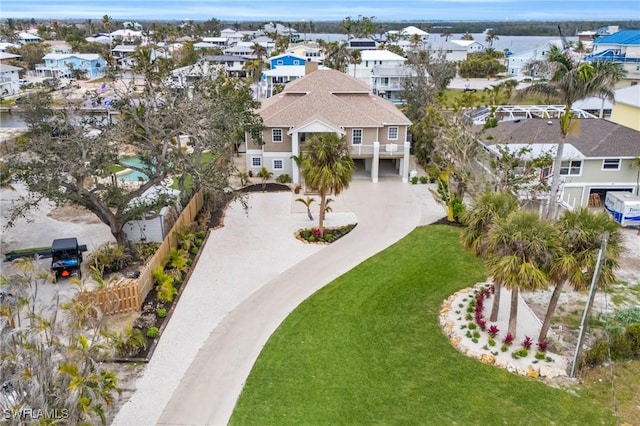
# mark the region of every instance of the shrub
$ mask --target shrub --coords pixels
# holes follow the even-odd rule
[[[636,357],[640,356],[640,322],[638,323],[632,324],[627,327],[626,334],[631,346],[631,349],[636,353]]]
[[[416,184],[419,182],[419,178],[417,176],[413,176],[411,179],[411,183],[415,185]]]
[[[426,176],[421,176],[419,179],[420,183],[423,184],[427,184],[429,182],[429,178]]]
[[[156,313],[159,318],[164,318],[167,316],[167,312],[166,308],[161,308],[157,309]]]
[[[481,335],[480,332],[476,330],[476,331],[473,332],[473,338],[478,339],[482,336]]]
[[[468,324],[468,328],[471,330],[475,330],[477,329],[477,325],[475,323],[471,322]]]
[[[528,349],[524,348],[520,348],[512,353],[512,357],[515,359],[519,359],[528,356],[529,352]]]
[[[148,336],[146,337],[153,339],[157,337],[159,333],[159,331],[158,327],[154,326],[151,326],[147,331],[146,335]]]
[[[108,243],[101,246],[91,254],[89,263],[105,273],[111,273],[119,271],[131,265],[132,257],[126,252],[125,247]]]
[[[538,360],[544,360],[546,356],[545,352],[541,351],[537,351],[535,357]]]
[[[496,344],[496,342],[494,338],[489,338],[488,341],[488,345],[491,346],[495,346]]]
[[[138,242],[134,247],[134,252],[136,257],[144,262],[145,262],[155,254],[160,244],[156,242]]]
[[[107,335],[108,341],[120,356],[128,357],[136,354],[146,346],[146,340],[140,329],[135,328],[131,325],[128,325],[123,332],[114,332]]]
[[[508,345],[504,344],[502,344],[501,349],[500,347],[501,352],[507,352],[508,348]]]
[[[292,182],[292,178],[287,174],[281,174],[283,175],[279,175],[276,179],[277,182],[285,184],[287,183],[291,183]]]

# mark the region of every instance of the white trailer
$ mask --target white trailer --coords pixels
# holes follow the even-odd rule
[[[621,226],[640,226],[640,196],[634,195],[630,192],[614,191],[612,192],[607,192],[605,199],[605,208]]]

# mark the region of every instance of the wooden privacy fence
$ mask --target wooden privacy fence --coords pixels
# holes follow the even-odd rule
[[[193,196],[176,221],[156,252],[143,267],[138,279],[123,279],[110,288],[79,293],[78,299],[85,304],[91,304],[99,308],[104,315],[111,315],[135,311],[139,311],[145,299],[153,287],[153,280],[152,271],[157,267],[163,265],[164,260],[168,257],[170,250],[178,245],[178,234],[191,225],[204,204],[204,189],[201,189]]]

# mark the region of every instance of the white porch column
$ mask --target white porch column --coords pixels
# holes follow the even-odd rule
[[[373,143],[373,157],[371,171],[372,182],[376,183],[378,182],[379,164],[379,157],[380,143],[376,141],[376,142]]]
[[[291,136],[292,136],[292,156],[299,157],[299,141],[298,132],[294,132]],[[300,182],[299,172],[299,168],[295,160],[291,158],[292,164],[292,179],[294,184],[299,184]]]
[[[404,183],[408,183],[409,166],[410,156],[410,142],[405,142],[404,145],[404,155],[402,160],[401,169],[402,182]]]

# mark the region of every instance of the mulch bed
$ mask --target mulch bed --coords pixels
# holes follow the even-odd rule
[[[249,185],[238,190],[238,192],[244,193],[259,192],[278,192],[291,191],[290,187],[284,184],[276,183],[265,183],[264,188],[262,184],[255,184]]]
[[[445,225],[457,227],[461,227],[465,226],[462,223],[454,221],[455,222],[450,222],[446,216],[436,221],[431,223],[433,225]]]

